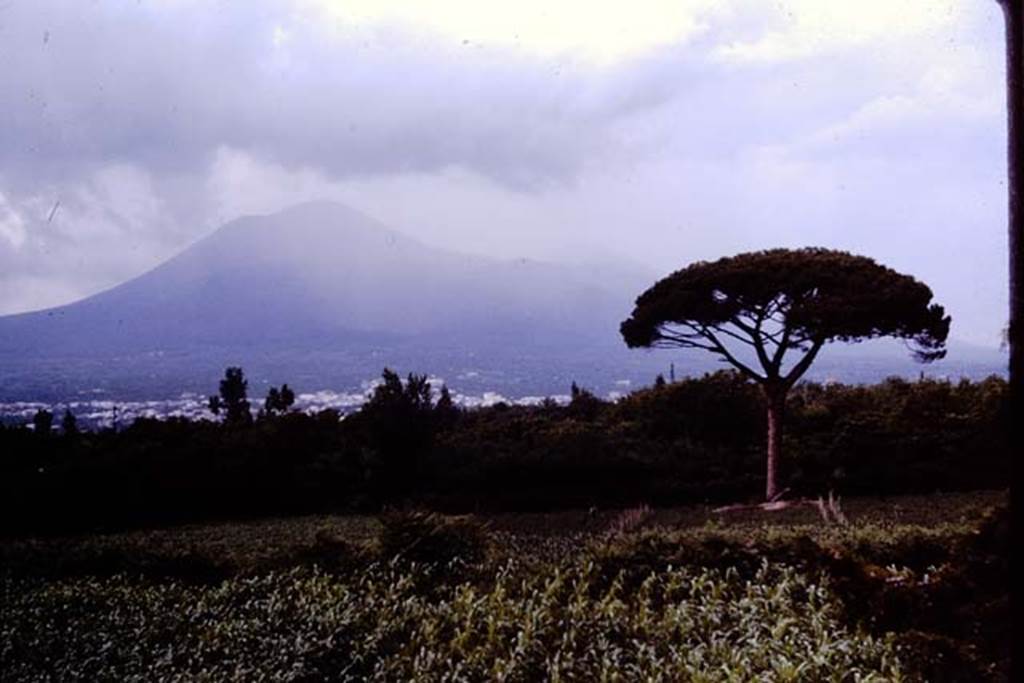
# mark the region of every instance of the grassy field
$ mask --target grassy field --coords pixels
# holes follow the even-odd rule
[[[3,592],[0,637],[4,680],[437,680],[734,681],[1004,680],[1009,640],[1005,538],[993,511],[1006,503],[1006,492],[843,500],[840,519],[825,520],[813,505],[777,511],[719,511],[706,507],[449,518],[412,512],[377,516],[325,516],[202,525],[77,537],[8,539],[2,542]]]

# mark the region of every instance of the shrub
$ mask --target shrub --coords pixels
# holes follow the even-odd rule
[[[653,515],[653,511],[647,504],[643,504],[637,507],[627,509],[620,512],[611,523],[608,530],[609,534],[614,535],[619,535],[639,530],[644,524],[648,522]]]
[[[347,577],[300,570],[232,579],[208,586],[172,582],[153,584],[123,576],[53,582],[0,580],[8,600],[0,605],[0,652],[4,653],[4,680],[238,680],[447,681],[630,680],[669,681],[755,680],[762,681],[874,681],[903,679],[902,666],[891,637],[876,637],[842,624],[835,597],[826,583],[815,583],[795,570],[763,564],[749,583],[729,571],[677,568],[649,575],[633,589],[616,582],[600,586],[587,563],[573,563],[556,571],[525,574],[514,564],[502,565],[490,587],[458,582],[428,596],[418,590],[430,568],[376,564]]]
[[[409,510],[388,510],[382,516],[378,547],[385,558],[396,558],[406,561],[429,565],[446,565],[455,560],[468,565],[476,564],[484,560],[487,554],[489,539],[485,527],[472,516],[447,516],[423,511]]]

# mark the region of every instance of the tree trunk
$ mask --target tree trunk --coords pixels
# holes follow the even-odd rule
[[[781,455],[783,423],[786,395],[786,391],[773,387],[765,387],[764,392],[768,403],[767,420],[768,424],[767,443],[767,466],[766,489],[766,500],[771,501],[778,495],[779,491],[778,473],[779,459]]]

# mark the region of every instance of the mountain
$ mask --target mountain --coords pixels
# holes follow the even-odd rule
[[[60,381],[64,390],[109,386],[109,376],[123,376],[114,386],[140,383],[140,375],[188,389],[196,376],[207,377],[229,363],[260,367],[269,374],[276,366],[315,379],[328,370],[336,378],[373,377],[386,362],[405,370],[485,372],[512,364],[599,360],[605,350],[627,357],[616,332],[636,296],[655,276],[622,268],[568,266],[525,259],[498,260],[452,252],[422,244],[355,210],[336,203],[313,202],[270,215],[244,217],[227,224],[148,273],[108,290],[66,306],[0,318],[0,365],[7,376],[0,396],[31,387],[35,396],[47,382]]]
[[[257,393],[261,384],[287,382],[305,389],[350,389],[376,376],[385,365],[406,371],[438,373],[465,391],[499,391],[514,396],[564,393],[574,379],[604,394],[646,384],[675,361],[679,376],[723,368],[707,353],[630,351],[619,340],[618,325],[631,311],[634,298],[659,276],[615,266],[569,266],[522,259],[501,261],[427,246],[343,205],[316,201],[270,215],[234,220],[151,271],[111,289],[69,305],[0,318],[0,401],[35,399],[57,401],[80,395],[149,398],[212,390],[226,365],[243,365]],[[810,376],[869,382],[892,374],[915,375],[919,373],[979,376],[998,371],[1005,364],[999,353],[953,346],[948,361],[923,368],[912,363],[899,345],[877,343],[825,349]]]
[[[262,349],[389,342],[414,338],[420,342],[442,343],[455,337],[472,346],[482,343],[556,345],[566,337],[582,342],[615,334],[618,322],[628,313],[632,297],[647,277],[634,277],[635,282],[609,281],[601,273],[526,260],[500,261],[432,248],[403,235],[354,210],[335,203],[309,203],[268,216],[247,217],[233,221],[155,269],[117,287],[75,303],[43,311],[5,317],[0,324],[0,353],[83,355],[152,351],[174,351],[209,345],[254,346]]]

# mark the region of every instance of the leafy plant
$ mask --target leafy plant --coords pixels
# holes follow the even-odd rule
[[[431,565],[444,565],[456,560],[465,564],[473,564],[481,561],[486,557],[489,541],[486,528],[471,516],[445,516],[429,512],[413,510],[389,510],[382,515],[379,542],[380,551],[385,558],[396,558],[406,561]]]
[[[758,681],[862,681],[901,680],[904,671],[894,641],[845,627],[829,585],[812,582],[795,570],[764,563],[750,582],[729,570],[674,568],[648,575],[636,588],[598,581],[591,564],[579,563],[540,574],[523,574],[514,563],[502,566],[488,588],[460,582],[432,596],[419,592],[429,568],[379,563],[347,578],[300,570],[233,579],[210,586],[141,582],[126,576],[41,583],[33,580],[7,581],[0,631],[7,680],[101,680],[122,679],[289,680],[389,681],[400,680],[527,681],[543,680]]]
[[[641,528],[653,515],[653,510],[645,504],[621,511],[610,524],[608,531],[610,535],[619,535],[635,531]]]

